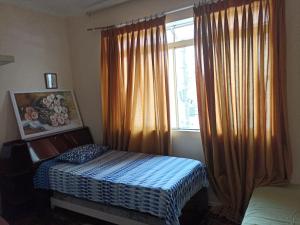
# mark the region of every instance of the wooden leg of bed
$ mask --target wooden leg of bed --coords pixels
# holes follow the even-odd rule
[[[50,201],[51,193],[50,191],[44,190],[36,190],[35,193],[35,205],[37,212],[42,214],[48,212],[51,207]]]
[[[51,210],[54,210],[55,209],[55,205],[54,204],[53,205],[51,201],[50,206]]]
[[[208,209],[208,199],[207,188],[203,188],[196,194],[195,194],[185,206],[182,211],[182,214],[179,219],[180,219],[180,224],[195,224],[195,221],[200,221],[207,211]]]

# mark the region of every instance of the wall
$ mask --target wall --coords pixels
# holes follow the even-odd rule
[[[12,89],[21,90],[33,90],[45,88],[44,77],[44,72],[57,72],[58,76],[59,88],[72,88],[72,78],[70,62],[69,42],[66,30],[66,23],[64,19],[3,4],[0,4],[0,54],[15,55],[15,63],[0,66],[0,147],[3,142],[18,138],[19,136],[16,121],[13,112],[8,91]]]
[[[295,183],[300,183],[300,137],[299,133],[300,123],[300,62],[299,64],[300,54],[300,1],[292,0],[286,0],[286,13],[287,35],[287,89],[288,105],[289,127],[290,134],[291,146],[293,153],[293,164],[294,168],[293,179],[292,181]]]

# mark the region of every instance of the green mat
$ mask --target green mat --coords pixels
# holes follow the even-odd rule
[[[281,187],[262,187],[255,189],[252,196],[248,207],[244,217],[242,225],[300,225],[300,185],[288,185]]]

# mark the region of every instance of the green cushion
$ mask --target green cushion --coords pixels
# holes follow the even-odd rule
[[[243,220],[242,225],[300,225],[300,185],[286,185],[288,186],[276,187],[261,187],[254,190]]]

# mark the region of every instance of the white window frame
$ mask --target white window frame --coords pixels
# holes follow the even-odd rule
[[[172,130],[185,131],[198,131],[201,129],[195,129],[189,128],[191,129],[185,128],[180,128],[179,125],[179,118],[178,111],[179,113],[178,106],[177,84],[177,76],[176,67],[173,65],[176,65],[176,59],[175,54],[174,54],[176,49],[181,48],[187,47],[194,46],[194,38],[185,40],[177,41],[175,41],[175,37],[172,43],[168,43],[168,49],[173,51],[173,60],[172,58],[173,70],[174,88],[175,104],[176,116],[175,120],[176,122],[176,126],[172,126]],[[174,29],[190,25],[194,24],[193,23],[193,21],[185,23],[179,25],[175,25],[168,27],[167,25],[167,31],[170,30],[174,30]]]

